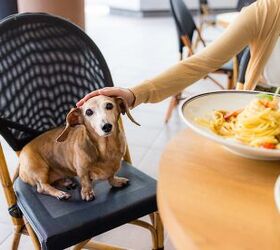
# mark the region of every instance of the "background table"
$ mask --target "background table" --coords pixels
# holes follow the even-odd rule
[[[251,160],[239,157],[227,151],[222,147],[186,129],[175,136],[163,152],[160,164],[160,170],[158,186],[158,196],[159,210],[166,228],[176,248],[185,250],[200,249],[218,250],[267,249],[271,250],[280,249],[280,214],[276,207],[274,199],[274,184],[280,172],[280,162],[270,162]]]
[[[226,13],[218,14],[216,17],[216,21],[217,25],[218,25],[225,28],[231,23],[233,22],[235,18],[239,15],[239,12],[228,12],[230,13]]]

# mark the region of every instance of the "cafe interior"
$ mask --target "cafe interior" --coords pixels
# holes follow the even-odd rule
[[[0,249],[25,250],[35,249],[54,250],[66,249],[119,250],[131,249],[140,250],[249,250],[280,250],[280,71],[278,67],[280,60],[280,2],[276,0],[35,0],[0,0],[0,181]]]

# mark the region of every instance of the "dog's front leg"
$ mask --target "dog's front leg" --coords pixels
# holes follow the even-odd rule
[[[86,201],[90,201],[94,199],[95,197],[94,190],[93,192],[92,182],[90,178],[88,173],[82,173],[79,175],[81,186],[81,195],[82,199]]]
[[[126,186],[129,182],[130,181],[126,178],[114,176],[113,176],[108,179],[108,180],[111,186],[116,187],[121,187]]]

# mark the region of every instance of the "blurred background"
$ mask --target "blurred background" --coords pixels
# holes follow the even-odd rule
[[[178,40],[175,25],[170,10],[169,0],[87,0],[83,1],[69,0],[17,0],[0,0],[1,18],[16,12],[47,12],[66,17],[84,29],[97,45],[103,54],[111,71],[115,86],[131,87],[155,76],[179,61]],[[160,155],[166,144],[172,136],[185,127],[178,114],[177,109],[173,112],[169,121],[165,124],[165,117],[170,100],[169,99],[157,104],[144,104],[132,110],[132,114],[142,127],[132,124],[124,117],[127,138],[134,165],[151,176],[157,178]],[[150,249],[150,234],[138,233],[140,229],[130,225],[126,225],[105,234],[98,236],[98,240],[125,246],[129,248],[135,248],[135,237],[140,245],[135,249]],[[1,203],[0,210],[0,249],[9,249],[12,236],[12,227],[9,219],[2,189],[0,189],[0,199]],[[211,12],[207,17],[212,18],[218,13],[235,11],[238,0],[209,0],[207,4]],[[200,80],[184,91],[183,96],[187,96],[204,91],[220,89],[210,80]],[[210,42],[217,38],[225,29],[216,25],[206,25],[201,32],[204,39]],[[201,19],[199,0],[184,0],[198,26]],[[11,170],[15,169],[17,162],[16,154],[1,137],[1,142]],[[21,249],[31,249],[31,242],[25,237],[21,242]],[[225,87],[227,83],[226,76],[217,75],[215,76]],[[174,249],[168,237],[166,238],[165,250]]]

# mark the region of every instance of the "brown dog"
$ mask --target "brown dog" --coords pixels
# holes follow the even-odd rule
[[[128,183],[128,179],[115,176],[120,167],[121,160],[125,152],[125,140],[124,135],[118,124],[120,113],[126,113],[133,122],[139,125],[131,116],[128,108],[125,102],[120,98],[112,98],[104,96],[99,96],[89,99],[81,108],[73,108],[68,114],[66,118],[66,127],[53,129],[40,135],[25,146],[22,150],[19,157],[19,176],[24,182],[37,187],[38,192],[50,195],[60,199],[66,199],[70,198],[70,194],[60,190],[50,184],[56,183],[70,189],[74,184],[70,178],[78,175],[81,185],[81,195],[82,199],[88,201],[94,199],[94,194],[92,182],[98,180],[108,180],[113,187],[122,187]]]

